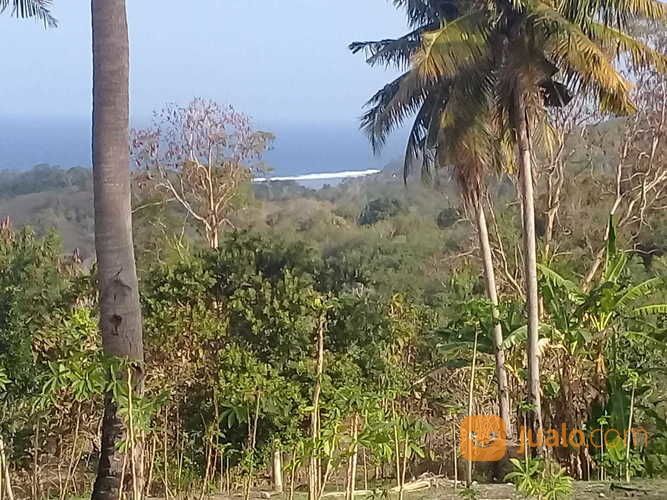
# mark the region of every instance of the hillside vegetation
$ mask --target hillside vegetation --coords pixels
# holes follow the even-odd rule
[[[404,158],[376,175],[315,189],[292,182],[253,183],[268,174],[265,159],[276,138],[234,107],[203,98],[165,105],[145,128],[130,130],[130,41],[125,0],[92,0],[92,169],[38,166],[26,171],[0,172],[0,500],[90,498],[97,500],[240,498],[325,499],[528,498],[551,500],[629,496],[663,497],[667,472],[667,286],[667,5],[659,1],[394,0],[410,30],[399,38],[350,43],[349,49],[372,67],[392,67],[399,75],[368,97],[359,125],[377,154],[394,131],[409,126]],[[0,0],[0,12],[57,26],[49,0]]]

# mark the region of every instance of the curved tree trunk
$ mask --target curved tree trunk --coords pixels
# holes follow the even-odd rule
[[[531,425],[537,433],[542,433],[540,378],[538,343],[539,339],[539,299],[537,275],[537,263],[534,201],[531,150],[528,128],[524,93],[519,89],[515,89],[512,116],[513,126],[515,130],[518,149],[518,159],[520,175],[520,189],[522,197],[523,240],[524,252],[524,274],[527,302],[526,306],[528,319],[527,330],[528,362],[528,400],[533,406],[533,414],[531,418]]]
[[[507,438],[511,439],[512,435],[511,418],[507,372],[505,365],[505,354],[502,346],[503,342],[502,326],[498,321],[499,317],[497,289],[491,248],[482,197],[477,195],[476,208],[476,218],[481,254],[483,263],[487,296],[493,307],[492,311],[495,322],[491,333],[495,353],[496,371],[500,415],[505,424]]]
[[[134,361],[131,376],[131,384],[137,392],[141,391],[143,380],[143,356],[142,323],[132,237],[129,162],[129,47],[125,0],[92,0],[93,76],[93,133],[92,137],[96,251],[101,326],[104,354]],[[97,475],[92,494],[93,499],[118,500],[121,487],[121,476],[125,479],[124,483],[133,485],[134,496],[141,491],[141,461],[135,460],[138,450],[125,456],[117,450],[117,443],[125,436],[126,431],[111,394],[107,393],[103,418],[100,457]],[[127,381],[128,373],[118,375]]]

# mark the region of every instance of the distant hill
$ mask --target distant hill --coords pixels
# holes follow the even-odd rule
[[[10,199],[0,200],[0,213],[2,217],[8,217],[14,227],[30,226],[39,234],[44,234],[50,231],[55,231],[63,242],[65,250],[69,252],[79,248],[84,259],[92,255],[94,240],[93,235],[94,229],[92,192],[64,189],[60,191],[49,191],[19,195]]]
[[[253,185],[253,196],[249,201],[249,206],[233,217],[236,228],[275,228],[280,231],[305,231],[320,226],[325,235],[329,224],[341,228],[344,221],[355,226],[359,221],[372,224],[383,218],[399,218],[408,213],[419,214],[421,218],[442,225],[445,219],[452,218],[459,204],[456,186],[449,177],[449,169],[442,169],[435,190],[421,186],[419,162],[415,164],[406,189],[403,180],[403,160],[396,160],[385,165],[379,174],[357,179],[344,179],[337,182],[320,182],[315,187],[292,181],[275,181]],[[0,170],[0,218],[9,217],[15,227],[31,226],[39,235],[54,230],[63,241],[64,250],[69,253],[78,248],[84,259],[94,255],[94,228],[91,169],[82,167],[66,169],[42,164],[26,170]],[[571,172],[585,171],[593,167],[611,173],[616,162],[621,121],[610,121],[597,126],[591,133],[599,134],[605,140],[597,150],[582,147],[580,134],[572,134],[570,147],[575,153],[570,158]],[[142,210],[136,214],[137,242],[143,237],[160,242],[165,233],[162,228],[172,224],[179,231],[185,218],[173,203],[161,215],[168,212],[171,221],[168,225],[153,212]],[[514,192],[511,182],[506,178],[495,184],[495,194],[506,200],[513,200]],[[143,230],[152,225],[158,226],[155,234]],[[582,193],[590,188],[580,185]]]
[[[93,204],[91,171],[85,168],[63,169],[46,165],[39,165],[27,171],[0,171],[0,218],[8,217],[15,227],[31,226],[38,234],[43,234],[54,230],[62,240],[66,251],[80,250],[83,257],[89,257],[93,249]]]
[[[85,190],[92,189],[92,180],[90,168],[78,167],[66,169],[56,166],[52,166],[45,164],[39,164],[28,170],[6,170],[0,171],[0,199],[24,194],[37,193],[50,190],[71,188],[79,190]]]
[[[28,170],[10,170],[0,171],[0,218],[9,217],[13,226],[18,227],[30,226],[40,235],[54,230],[60,237],[66,253],[78,249],[84,259],[94,254],[94,229],[92,183],[91,169],[80,167],[67,169],[46,165],[38,165]],[[292,200],[311,200],[311,210],[323,202],[331,211],[333,203],[346,206],[348,211],[359,214],[364,203],[387,192],[395,192],[392,196],[403,196],[402,177],[391,174],[395,167],[389,166],[380,174],[367,179],[348,179],[312,187],[292,181],[277,181],[253,185],[255,204],[264,204],[267,213],[283,212],[282,217],[292,209],[281,203]],[[253,224],[258,221],[244,221],[241,214],[239,224]],[[178,211],[173,205],[169,210]],[[140,218],[138,225],[144,221]]]

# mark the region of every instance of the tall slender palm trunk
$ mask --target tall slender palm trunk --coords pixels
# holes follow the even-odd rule
[[[505,425],[506,433],[508,439],[512,438],[511,415],[507,373],[505,363],[505,353],[503,347],[503,336],[502,327],[499,321],[498,298],[493,260],[485,212],[481,196],[476,196],[476,218],[481,255],[483,263],[487,296],[492,305],[492,311],[494,322],[492,330],[492,339],[494,348],[500,415]]]
[[[104,354],[133,361],[131,383],[135,391],[141,391],[143,380],[143,357],[142,322],[132,237],[129,162],[129,45],[125,0],[92,0],[93,76],[93,132],[92,137],[96,251],[101,326]],[[141,463],[136,460],[138,449],[123,455],[116,446],[127,433],[111,393],[106,395],[102,426],[101,447],[97,476],[92,493],[92,499],[117,500],[122,487],[121,476],[126,484],[132,484],[134,492],[141,491]]]
[[[320,437],[321,426],[320,419],[320,410],[319,406],[320,402],[322,378],[324,363],[324,347],[325,317],[323,313],[319,321],[317,331],[317,341],[316,364],[315,383],[313,391],[313,400],[311,416],[311,438],[314,445]],[[308,477],[309,481],[308,500],[316,500],[320,498],[322,482],[321,465],[319,458],[313,453],[309,462]]]
[[[539,360],[539,299],[537,275],[537,262],[534,200],[531,149],[526,113],[525,95],[518,87],[515,92],[512,115],[513,126],[515,130],[518,149],[518,158],[520,174],[520,189],[522,197],[523,240],[524,252],[524,276],[526,288],[528,322],[527,327],[528,365],[528,379],[527,383],[528,399],[533,407],[533,414],[531,418],[531,426],[540,436],[542,432],[542,421]]]

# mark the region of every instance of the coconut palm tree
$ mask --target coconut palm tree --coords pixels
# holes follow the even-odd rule
[[[501,0],[486,2],[471,0],[457,17],[442,23],[439,28],[422,36],[422,46],[413,59],[413,67],[425,81],[436,81],[456,76],[462,72],[487,68],[476,77],[488,81],[486,100],[492,100],[503,129],[511,131],[519,167],[519,186],[522,202],[523,237],[528,324],[528,398],[534,409],[533,424],[541,430],[541,411],[538,344],[538,294],[532,163],[533,147],[532,137],[538,120],[545,115],[541,109],[545,102],[566,105],[572,92],[588,95],[597,102],[601,110],[622,116],[635,111],[630,96],[630,84],[622,76],[618,68],[622,64],[666,70],[665,57],[632,36],[630,32],[631,23],[642,22],[663,22],[667,17],[667,7],[658,0],[616,0],[605,2],[598,0]]]
[[[480,99],[471,101],[481,105],[469,107],[467,97],[469,93],[483,94],[484,81],[467,80],[467,73],[455,78],[424,80],[414,68],[409,70],[375,94],[367,103],[368,109],[362,118],[362,126],[376,152],[382,147],[388,135],[416,112],[415,118],[409,137],[405,155],[404,176],[406,181],[412,165],[417,159],[421,159],[422,178],[429,179],[436,165],[452,165],[465,206],[473,213],[477,228],[484,271],[487,296],[493,307],[493,314],[498,319],[498,296],[484,206],[485,178],[489,170],[500,164],[503,148],[497,147],[507,143],[496,140],[499,135],[493,133],[489,106]],[[365,51],[369,65],[388,64],[403,68],[408,65],[421,46],[421,36],[460,14],[456,2],[449,0],[396,0],[395,5],[405,8],[413,31],[398,39],[353,43],[349,48],[354,52]],[[501,324],[496,321],[491,331],[495,354],[500,413],[505,423],[507,435],[511,436],[509,393]]]
[[[57,21],[52,15],[50,11],[52,0],[0,0],[0,13],[10,10],[10,15],[20,18],[34,18],[43,22],[47,27],[56,27]]]
[[[142,321],[133,246],[130,197],[129,146],[129,44],[125,0],[92,0],[93,78],[93,130],[92,139],[96,253],[101,327],[104,353],[110,357],[129,362],[130,370],[124,369],[122,374],[134,391],[140,391],[143,379]],[[139,497],[141,465],[132,446],[128,446],[128,461],[117,445],[127,433],[112,394],[106,394],[102,429],[100,457],[92,498],[108,500],[120,498],[121,478],[124,474],[125,484],[133,484],[133,497]]]
[[[469,107],[467,97],[469,89],[460,90],[453,86],[447,105],[438,118],[440,125],[439,137],[435,146],[436,165],[451,165],[465,206],[474,215],[484,272],[486,295],[491,304],[494,322],[491,333],[495,359],[500,415],[505,424],[507,437],[512,438],[511,413],[507,373],[505,365],[505,352],[503,346],[503,330],[500,322],[498,304],[498,296],[492,252],[485,213],[486,177],[497,171],[499,165],[509,165],[506,143],[494,129],[489,107]]]

